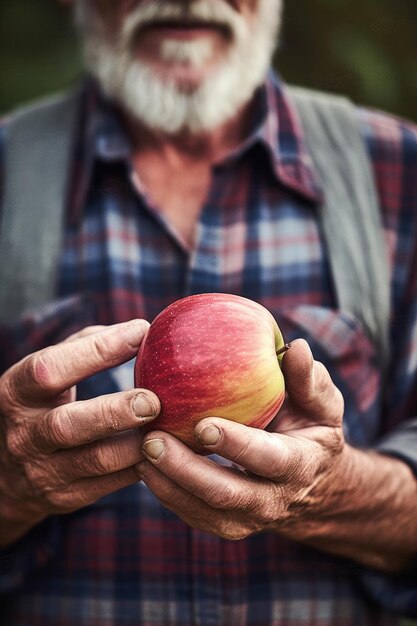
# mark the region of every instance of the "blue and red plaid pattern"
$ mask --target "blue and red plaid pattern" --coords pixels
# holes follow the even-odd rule
[[[111,324],[139,316],[152,320],[166,305],[185,295],[211,291],[236,293],[261,302],[276,316],[287,341],[303,335],[310,343],[316,357],[327,365],[346,399],[345,431],[353,445],[372,447],[381,435],[416,414],[417,326],[417,190],[416,179],[417,129],[412,125],[378,112],[358,108],[358,117],[375,172],[392,272],[392,314],[391,337],[394,348],[386,406],[382,406],[381,380],[374,349],[355,318],[337,308],[325,249],[315,216],[323,194],[304,145],[300,124],[283,85],[271,76],[257,95],[258,106],[251,134],[242,145],[214,168],[210,194],[199,218],[193,247],[187,247],[149,198],[130,168],[130,146],[117,113],[90,84],[85,91],[84,111],[77,136],[57,298],[46,310],[32,313],[8,329],[0,329],[1,365],[3,369],[25,354],[57,341],[89,323]],[[267,626],[361,626],[394,626],[398,619],[390,610],[417,612],[417,600],[404,583],[380,576],[371,586],[362,569],[349,562],[288,541],[273,533],[262,533],[238,542],[226,541],[192,529],[166,511],[142,484],[109,496],[72,515],[50,518],[0,557],[0,623],[9,626],[161,626]],[[123,376],[111,371],[84,382],[79,388],[79,397],[86,398],[116,390]]]

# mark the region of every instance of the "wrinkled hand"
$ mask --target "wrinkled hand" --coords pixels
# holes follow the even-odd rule
[[[138,465],[138,474],[166,507],[172,510],[189,525],[228,539],[239,539],[264,529],[278,530],[293,539],[304,539],[321,515],[325,515],[327,492],[338,476],[336,469],[346,447],[342,433],[343,399],[323,365],[314,361],[307,343],[303,340],[296,340],[284,357],[283,366],[288,395],[286,403],[268,432],[252,428],[220,418],[206,418],[196,426],[196,436],[209,454],[215,453],[239,465],[225,467],[204,456],[197,455],[173,437],[161,431],[154,431],[145,435],[144,452],[147,459]]]
[[[113,491],[138,481],[134,467],[143,457],[141,452],[142,436],[138,427],[152,420],[159,412],[159,400],[152,392],[135,389],[83,401],[75,401],[75,385],[87,377],[125,362],[134,357],[148,327],[148,323],[140,320],[108,327],[91,327],[59,344],[34,353],[9,369],[0,380],[0,545],[6,545],[50,513],[63,513],[80,508]]]

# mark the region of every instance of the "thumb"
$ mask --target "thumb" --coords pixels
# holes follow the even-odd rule
[[[291,343],[291,349],[285,353],[282,364],[282,368],[285,380],[287,393],[292,407],[307,414],[309,418],[324,424],[335,425],[341,421],[343,416],[344,402],[340,390],[335,386],[327,369],[321,362],[315,361],[308,343],[302,339],[297,339]]]

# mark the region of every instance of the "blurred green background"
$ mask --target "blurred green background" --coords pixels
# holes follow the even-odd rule
[[[417,0],[299,0],[286,0],[284,27],[276,63],[284,77],[291,82],[347,94],[358,102],[385,109],[417,121],[417,65],[416,60]],[[69,9],[60,5],[58,0],[0,0],[0,59],[0,112],[5,112],[16,104],[53,90],[60,89],[74,81],[80,72],[80,62]]]

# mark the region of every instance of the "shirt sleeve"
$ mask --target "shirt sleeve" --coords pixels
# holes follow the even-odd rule
[[[376,602],[390,610],[410,618],[417,618],[417,555],[407,570],[397,575],[389,576],[370,570],[361,570],[360,577],[368,592]],[[376,450],[384,454],[395,456],[409,465],[413,469],[417,481],[417,419],[411,419],[401,424],[377,442]]]
[[[361,110],[360,117],[374,172],[384,225],[391,272],[391,316],[390,338],[392,358],[383,391],[383,402],[384,408],[380,434],[372,447],[381,453],[399,458],[410,466],[417,478],[417,189],[415,183],[417,172],[417,127],[396,117],[375,111]],[[377,603],[398,614],[410,617],[417,617],[417,555],[408,570],[398,575],[387,575],[365,568],[359,570],[359,580],[365,590]]]

